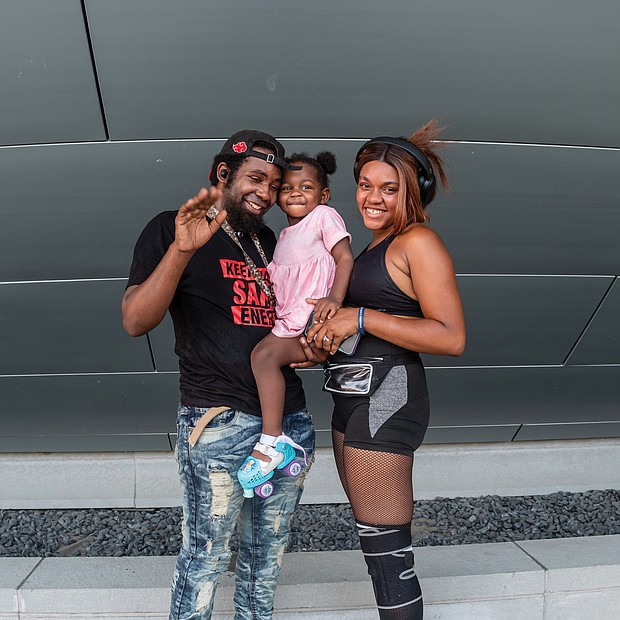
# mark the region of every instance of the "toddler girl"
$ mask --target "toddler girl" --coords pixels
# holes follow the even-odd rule
[[[251,358],[252,369],[257,383],[262,413],[262,434],[253,451],[239,470],[238,477],[244,489],[244,496],[251,497],[254,493],[254,488],[271,478],[276,467],[281,468],[290,463],[298,446],[282,433],[285,386],[281,368],[292,363],[307,361],[299,341],[313,309],[315,322],[322,322],[332,316],[341,307],[347,288],[353,265],[350,237],[339,214],[326,204],[330,197],[328,178],[336,169],[335,156],[329,152],[321,152],[314,159],[304,153],[292,155],[287,161],[302,168],[298,170],[285,170],[278,196],[278,204],[287,217],[289,226],[282,230],[268,271],[277,301],[276,310],[277,319],[273,330],[254,348]],[[274,488],[267,484],[257,493],[266,497]],[[307,298],[313,299],[314,306],[307,302]]]

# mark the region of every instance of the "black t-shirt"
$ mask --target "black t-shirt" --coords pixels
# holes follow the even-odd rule
[[[265,294],[249,272],[240,249],[221,228],[206,244],[195,253],[184,271],[169,309],[175,329],[175,352],[179,358],[181,401],[184,405],[206,407],[224,405],[255,415],[260,415],[260,404],[250,364],[250,355],[253,348],[273,327],[275,316]],[[136,244],[127,287],[144,282],[158,265],[174,238],[174,222],[177,211],[166,211],[157,216],[147,224]],[[285,367],[283,371],[286,382],[285,414],[306,406],[301,381],[292,369]],[[266,270],[252,240],[246,235],[239,240],[266,279]],[[273,231],[266,227],[258,236],[267,258],[271,259],[276,241]]]

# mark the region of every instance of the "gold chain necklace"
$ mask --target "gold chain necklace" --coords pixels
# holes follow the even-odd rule
[[[221,227],[242,251],[247,267],[257,283],[267,296],[270,304],[274,309],[276,305],[276,299],[272,288],[263,277],[254,262],[242,246],[236,233],[226,219],[221,223]],[[256,233],[251,233],[250,236],[266,268],[268,265],[268,261]],[[215,206],[211,206],[206,215],[213,220],[219,212]]]

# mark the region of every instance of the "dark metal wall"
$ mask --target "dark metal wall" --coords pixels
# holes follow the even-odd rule
[[[158,211],[175,208],[205,183],[209,163],[227,135],[243,127],[261,128],[282,138],[289,151],[332,149],[341,165],[333,180],[333,205],[344,215],[359,251],[369,239],[355,211],[350,163],[362,139],[378,134],[407,134],[430,117],[439,116],[446,125],[452,197],[442,197],[431,207],[432,223],[453,253],[470,331],[466,353],[459,359],[426,356],[433,407],[429,443],[620,436],[620,205],[619,36],[620,5],[613,0],[573,1],[440,0],[371,2],[355,0],[305,2],[237,0],[0,0],[0,451],[168,450],[173,432],[178,380],[169,318],[147,338],[131,339],[121,330],[119,305],[134,243],[144,224]],[[321,371],[303,371],[310,404],[324,446],[328,441],[330,399],[320,392]],[[269,218],[277,229],[285,222],[275,207]]]

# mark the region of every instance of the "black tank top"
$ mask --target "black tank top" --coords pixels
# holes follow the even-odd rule
[[[365,250],[356,258],[347,294],[344,305],[356,307],[362,306],[395,315],[424,318],[419,302],[406,295],[396,284],[388,272],[385,259],[387,249],[396,236],[390,235],[374,247]]]

